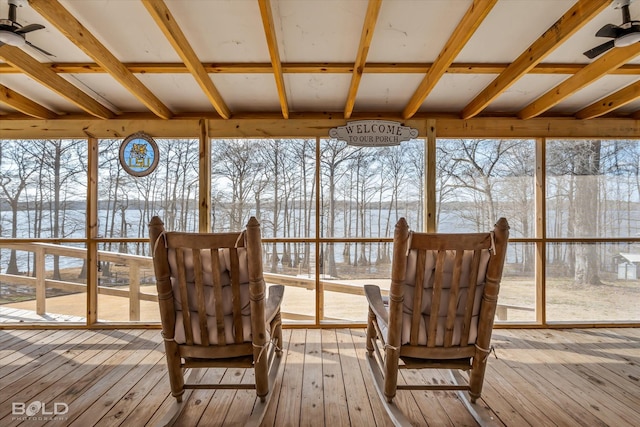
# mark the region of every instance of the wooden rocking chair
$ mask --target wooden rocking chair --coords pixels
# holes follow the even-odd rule
[[[284,291],[283,285],[270,286],[268,298],[265,302],[265,283],[263,279],[260,225],[253,216],[248,223],[245,231],[232,233],[200,233],[166,232],[162,220],[156,216],[149,223],[149,234],[153,258],[171,391],[181,408],[185,389],[203,389],[255,388],[258,399],[247,424],[259,425],[266,409],[280,361],[282,338],[280,307]],[[185,383],[184,368],[204,368],[227,367],[253,368],[255,372],[255,384],[194,384],[192,374]],[[175,408],[174,418],[179,414],[180,408]]]
[[[500,218],[492,233],[454,234],[424,233],[410,232],[406,220],[402,217],[395,227],[391,282],[388,309],[378,286],[365,285],[365,292],[369,305],[367,332],[367,357],[378,392],[390,416],[396,425],[410,425],[409,421],[398,407],[392,402],[398,389],[413,390],[456,390],[476,420],[482,425],[490,424],[490,417],[486,410],[475,403],[481,394],[487,361],[491,348],[490,343],[507,245],[509,227],[506,219]],[[450,369],[452,374],[452,384],[398,384],[398,368],[415,369]],[[468,371],[468,380],[461,375],[460,371]]]

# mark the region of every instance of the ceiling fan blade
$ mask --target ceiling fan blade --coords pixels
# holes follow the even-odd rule
[[[15,33],[22,34],[45,28],[43,25],[39,24],[29,24],[29,25],[22,27],[15,31]]]
[[[614,38],[618,37],[619,33],[621,29],[620,27],[612,24],[608,24],[604,26],[594,35],[597,37],[603,37]]]
[[[52,54],[37,46],[33,44],[28,41],[25,41],[27,45],[32,46],[30,47],[34,48],[39,51],[49,56],[55,57],[56,56]]]
[[[615,40],[611,40],[582,53],[590,59],[592,59],[611,49],[615,46],[614,41]]]

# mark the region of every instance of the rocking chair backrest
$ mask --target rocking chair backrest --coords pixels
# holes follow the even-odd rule
[[[179,344],[209,346],[235,345],[252,342],[252,335],[268,339],[264,321],[252,325],[252,318],[264,320],[264,301],[265,285],[262,279],[261,244],[258,226],[253,228],[251,220],[246,231],[239,233],[194,233],[166,232],[160,220],[153,217],[150,228],[151,240],[154,244],[154,259],[163,328],[164,339],[173,339]],[[253,309],[262,313],[252,316]],[[252,247],[249,239],[257,239],[254,243]],[[262,306],[256,306],[252,302],[261,302]]]
[[[504,260],[508,235],[506,220],[501,219],[492,233],[447,234],[409,232],[407,223],[402,219],[397,223],[394,244],[394,257],[390,295],[389,344],[393,346],[425,346],[429,348],[441,347],[449,350],[452,357],[456,355],[456,348],[465,347],[470,351],[480,337],[482,342],[489,342],[497,303],[497,296]],[[447,358],[447,351],[437,353],[439,357]],[[409,355],[410,349],[403,349],[402,354]]]

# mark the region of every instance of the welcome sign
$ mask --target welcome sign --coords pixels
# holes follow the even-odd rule
[[[344,141],[349,145],[362,146],[383,146],[398,145],[402,142],[418,137],[418,130],[404,125],[398,122],[383,120],[360,120],[348,122],[346,125],[330,129],[329,137]]]

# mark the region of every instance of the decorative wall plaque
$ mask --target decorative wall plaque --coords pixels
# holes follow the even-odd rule
[[[157,166],[159,159],[159,151],[156,143],[151,136],[143,132],[138,132],[125,138],[120,147],[119,158],[121,164],[125,171],[131,175],[138,177],[146,176],[153,172]]]
[[[398,145],[402,142],[418,137],[418,130],[404,125],[398,122],[383,120],[360,120],[348,122],[346,125],[330,129],[329,137],[344,141],[349,145],[362,146],[383,146]]]

